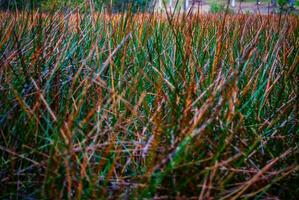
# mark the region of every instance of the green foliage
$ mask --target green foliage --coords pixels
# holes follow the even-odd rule
[[[278,0],[278,4],[280,7],[284,7],[286,4],[287,6],[288,0]]]
[[[152,8],[153,4],[152,4],[153,2],[149,0],[113,0],[113,3],[112,3],[114,11],[119,11],[131,9],[134,12],[139,11],[143,12]]]
[[[226,7],[222,4],[220,4],[216,2],[212,2],[211,4],[211,8],[210,9],[211,13],[217,13],[224,12],[225,8]]]

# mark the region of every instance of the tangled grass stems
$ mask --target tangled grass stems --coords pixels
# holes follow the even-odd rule
[[[278,16],[231,15],[215,14],[204,15],[193,13],[187,15],[167,13],[135,14],[130,13],[114,14],[81,12],[77,9],[69,14],[29,12],[0,12],[0,19],[0,93],[0,141],[1,159],[0,164],[1,198],[92,199],[103,198],[174,198],[183,197],[205,199],[232,199],[257,197],[290,199],[298,196],[298,190],[294,184],[298,179],[298,105],[296,100],[298,93],[298,18],[293,16]]]

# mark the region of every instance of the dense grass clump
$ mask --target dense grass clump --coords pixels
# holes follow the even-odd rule
[[[0,198],[9,199],[44,199],[157,198],[235,199],[268,198],[295,199],[298,194],[298,125],[298,18],[289,16],[216,15],[182,14],[125,14],[112,15],[101,13],[81,13],[78,9],[69,14],[55,13],[49,14],[34,12],[0,13],[0,163]]]

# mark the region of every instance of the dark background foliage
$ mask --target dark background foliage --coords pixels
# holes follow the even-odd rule
[[[47,11],[55,9],[59,9],[68,10],[80,5],[84,4],[84,2],[89,2],[89,0],[52,0],[0,0],[0,9],[5,10],[9,9],[13,10],[17,8],[20,9],[39,9]],[[130,9],[135,12],[138,11],[145,11],[151,9],[153,6],[153,1],[147,0],[94,0],[93,3],[97,11],[103,8],[103,7],[108,8],[112,8],[114,12],[126,10]]]
[[[16,7],[21,9],[30,8],[35,8],[41,6],[44,0],[0,0],[0,8],[3,9],[11,9],[16,8]]]

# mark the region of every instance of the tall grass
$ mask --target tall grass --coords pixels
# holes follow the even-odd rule
[[[269,198],[295,199],[299,192],[295,183],[299,181],[298,172],[298,47],[298,18],[289,16],[273,16],[209,14],[136,14],[126,13],[113,15],[102,13],[82,13],[78,9],[69,14],[56,13],[48,14],[36,12],[1,12],[0,17],[0,145],[1,157],[0,164],[1,198],[8,199],[40,198],[49,199],[151,198],[164,199],[180,198],[219,199],[234,199]]]

